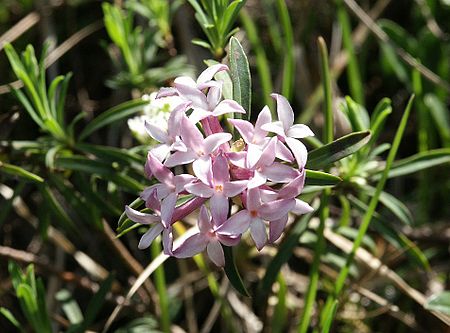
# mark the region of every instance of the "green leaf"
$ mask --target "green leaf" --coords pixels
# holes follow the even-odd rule
[[[142,111],[143,107],[149,103],[141,99],[137,99],[122,103],[102,113],[97,117],[91,121],[89,123],[82,131],[79,136],[80,142],[95,131],[103,127],[111,124],[122,119],[129,117],[134,114],[138,112]]]
[[[448,315],[450,315],[450,291],[444,291],[439,294],[432,295],[426,302],[424,307],[429,310],[432,311],[436,311],[444,313]]]
[[[370,139],[371,131],[364,131],[360,132],[355,132],[342,137],[330,143],[309,152],[306,167],[313,169],[323,168],[332,164],[337,161],[354,153],[363,147]]]
[[[4,163],[0,161],[0,171],[14,176],[17,176],[26,180],[27,180],[39,183],[43,183],[44,179],[39,176],[24,169],[18,166],[13,165],[5,163]]]
[[[338,177],[331,174],[325,172],[317,171],[306,169],[306,174],[305,185],[329,186],[333,186],[337,184],[342,181],[342,179]]]
[[[240,43],[235,37],[231,37],[229,48],[230,74],[233,85],[233,99],[241,105],[247,113],[247,119],[250,119],[251,113],[251,76],[247,57]]]
[[[408,225],[413,225],[413,218],[411,213],[407,207],[399,200],[397,198],[386,192],[382,191],[379,198],[380,202],[394,214],[399,220]],[[364,193],[368,194],[369,196],[373,196],[375,193],[375,188],[367,185],[361,187]]]
[[[23,329],[20,323],[9,310],[3,307],[0,307],[0,314],[1,314],[13,325],[21,332],[25,332],[24,327]]]
[[[416,154],[404,159],[399,160],[393,163],[391,170],[390,170],[388,178],[392,178],[410,174],[432,167],[446,163],[450,163],[450,148],[444,148],[440,149],[432,150],[425,152]],[[372,180],[376,180],[380,179],[382,173],[385,167],[383,167],[376,170],[373,174],[371,178]]]
[[[424,102],[426,106],[427,106],[432,117],[433,118],[444,145],[450,146],[450,126],[449,111],[443,103],[436,95],[432,94],[426,94],[424,98]]]
[[[243,296],[250,297],[250,295],[243,283],[242,279],[237,269],[234,258],[233,253],[232,247],[222,246],[224,251],[225,259],[225,265],[224,270],[232,286]]]

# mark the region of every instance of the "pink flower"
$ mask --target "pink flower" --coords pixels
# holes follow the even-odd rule
[[[201,252],[206,248],[209,258],[218,266],[223,267],[225,264],[224,253],[221,244],[228,246],[235,246],[240,240],[240,234],[246,230],[235,229],[233,233],[225,232],[224,234],[221,230],[223,224],[218,226],[218,223],[214,223],[205,206],[202,206],[200,210],[198,221],[199,233],[195,234],[187,239],[177,248],[173,252],[174,257],[183,258],[191,257]]]
[[[206,178],[207,182],[205,183],[201,182],[191,183],[185,186],[185,189],[189,192],[197,196],[204,198],[210,198],[210,208],[214,222],[223,221],[227,219],[229,208],[229,198],[233,197],[241,193],[246,188],[248,181],[244,180],[238,181],[230,181],[230,178],[227,159],[222,155],[217,156],[212,164],[212,172],[208,172],[201,178]]]
[[[155,155],[150,151],[148,154],[148,162],[147,164],[151,172],[160,183],[151,186],[145,189],[141,194],[141,198],[147,202],[149,199],[153,198],[153,194],[156,194],[156,198],[161,201],[161,222],[166,228],[170,225],[175,208],[179,192],[184,191],[185,186],[195,180],[194,176],[186,174],[180,175],[175,175],[157,159]]]
[[[299,167],[302,168],[305,166],[307,159],[307,150],[303,143],[296,139],[315,135],[308,126],[301,124],[294,124],[294,114],[292,108],[286,98],[278,94],[272,94],[271,96],[277,101],[277,107],[278,121],[268,124],[263,125],[261,129],[275,133],[283,140],[285,141],[293,153],[297,161]],[[278,145],[284,145],[281,141]],[[284,148],[280,148],[281,151]]]
[[[232,136],[230,133],[215,133],[204,138],[199,129],[184,115],[181,119],[181,129],[180,129],[182,141],[187,147],[186,151],[177,151],[166,160],[165,165],[168,167],[190,163],[192,162],[195,175],[205,183],[209,182],[205,176],[211,164],[211,154],[214,153],[219,146],[231,140]]]
[[[240,211],[229,218],[221,227],[222,234],[226,234],[233,235],[237,230],[241,230],[250,227],[251,236],[258,250],[261,250],[267,242],[267,237],[266,228],[264,221],[275,223],[280,219],[285,217],[289,211],[293,209],[295,205],[295,199],[280,199],[265,203],[261,201],[260,189],[257,188],[247,189],[245,204],[246,209]]]

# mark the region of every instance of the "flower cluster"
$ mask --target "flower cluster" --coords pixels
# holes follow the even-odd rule
[[[206,249],[211,260],[218,266],[225,266],[222,245],[233,246],[239,243],[242,234],[249,230],[256,247],[260,250],[269,242],[274,242],[280,237],[287,223],[289,213],[302,214],[312,211],[310,206],[297,198],[304,186],[307,149],[298,139],[314,135],[306,125],[294,124],[294,113],[288,101],[281,95],[273,94],[277,107],[278,121],[273,121],[268,106],[261,111],[254,126],[249,121],[228,118],[228,122],[241,134],[241,139],[232,142],[233,136],[224,130],[217,116],[232,113],[246,113],[236,101],[222,98],[222,82],[214,80],[215,73],[229,69],[226,65],[218,64],[206,69],[195,81],[188,77],[179,77],[174,82],[174,87],[160,89],[157,97],[162,99],[177,96],[181,102],[171,111],[166,127],[157,126],[147,121],[145,125],[148,134],[159,143],[149,151],[145,169],[146,174],[150,179],[154,178],[159,182],[143,190],[141,197],[152,213],[143,213],[126,206],[126,214],[133,221],[152,226],[141,238],[138,248],[145,249],[161,232],[163,236],[164,253],[181,258],[190,257]],[[199,208],[198,232],[184,241],[180,246],[173,248],[173,224]],[[178,174],[173,172],[183,165],[194,174]],[[235,204],[232,208],[230,202]]]

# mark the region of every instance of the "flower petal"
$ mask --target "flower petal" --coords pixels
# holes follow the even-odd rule
[[[260,167],[270,165],[274,162],[275,158],[275,154],[276,148],[277,137],[274,137],[270,139],[270,140],[267,144],[263,149],[260,159],[258,161],[255,166]]]
[[[280,219],[276,220],[270,222],[269,227],[269,242],[272,243],[274,242],[280,237],[284,230],[288,220],[288,214],[287,214]]]
[[[199,197],[205,198],[209,198],[214,194],[214,190],[209,186],[201,182],[197,182],[195,183],[191,183],[186,185],[185,188],[186,191]]]
[[[187,152],[178,151],[169,156],[165,162],[164,165],[170,168],[179,165],[187,164],[193,162],[197,157],[197,155],[191,150],[185,151]]]
[[[175,190],[177,194],[183,191],[184,191],[186,185],[194,181],[195,179],[195,177],[191,175],[187,174],[185,174],[175,175],[174,180]]]
[[[219,184],[223,185],[225,182],[229,182],[230,178],[229,174],[228,163],[225,157],[221,154],[215,158],[213,163],[212,164],[212,172],[213,176],[214,184]]]
[[[216,225],[220,225],[224,223],[227,219],[229,210],[229,199],[226,197],[221,193],[215,193],[210,199],[210,208],[212,216],[213,222]]]
[[[279,140],[277,141],[276,150],[276,157],[280,159],[288,162],[292,162],[294,161],[294,157],[290,151],[285,145],[284,143]]]
[[[162,238],[164,254],[171,256],[173,255],[173,251],[172,253],[173,247],[173,236],[172,229],[171,227],[169,228],[165,228],[163,231]]]
[[[270,132],[275,133],[285,138],[286,134],[281,121],[275,121],[277,122],[268,123],[261,126],[261,129]]]
[[[254,144],[248,144],[247,147],[247,162],[248,168],[253,169],[256,164],[260,159],[263,152],[262,147],[259,146]]]
[[[223,249],[221,245],[218,241],[210,241],[208,245],[207,246],[207,251],[209,258],[213,261],[215,265],[221,267],[225,266],[225,261]]]
[[[297,199],[295,199],[295,206],[292,210],[292,213],[298,215],[306,214],[311,212],[315,210],[307,203],[301,200]]]
[[[262,204],[258,211],[258,215],[262,218],[267,221],[273,221],[279,219],[285,215],[295,207],[295,199],[282,199]]]
[[[162,162],[166,159],[170,152],[171,148],[172,147],[167,144],[160,144],[155,146],[150,150],[153,155],[161,162]],[[148,164],[147,163],[148,170],[151,172]]]
[[[288,183],[287,185],[280,189],[280,190],[278,194],[279,198],[284,198],[284,199],[297,197],[301,192],[304,186],[305,180],[305,174],[304,169],[293,181]]]
[[[220,102],[215,108],[212,112],[214,116],[217,116],[229,113],[246,113],[242,106],[238,103],[236,101],[227,99]]]
[[[170,139],[167,132],[156,126],[146,121],[145,121],[144,125],[147,132],[153,139],[157,141],[162,143],[166,143],[170,141]]]
[[[287,136],[294,138],[303,138],[311,136],[314,136],[314,134],[308,126],[303,124],[296,124],[292,126],[291,126],[289,130],[287,132]]]
[[[229,141],[232,139],[232,135],[229,133],[215,133],[210,135],[205,138],[203,143],[204,153],[206,154],[210,154],[214,152],[220,145]]]
[[[248,181],[246,180],[239,180],[241,181],[236,181],[228,182],[224,183],[223,188],[223,192],[226,197],[233,197],[243,192],[245,188],[247,188]]]
[[[206,97],[204,93],[196,87],[191,86],[189,82],[181,82],[180,78],[176,78],[174,82],[176,88],[180,96],[187,101],[191,101],[193,107],[198,107],[204,109],[208,108]]]
[[[253,177],[251,177],[247,185],[248,189],[253,189],[258,187],[266,183],[267,179],[267,178],[263,172],[255,171],[253,175]]]
[[[213,79],[214,75],[220,71],[228,70],[228,66],[227,66],[223,64],[217,64],[210,66],[203,71],[199,76],[196,83],[200,84],[204,83]]]
[[[161,201],[161,222],[165,228],[169,227],[171,225],[173,213],[174,212],[177,200],[177,194],[173,193],[170,193],[166,198]]]
[[[242,210],[237,213],[233,215],[216,229],[216,233],[227,236],[237,236],[245,232],[248,228],[251,220],[249,212],[246,210]]]
[[[244,120],[238,119],[228,119],[228,122],[232,124],[239,132],[243,139],[247,144],[252,142],[254,134],[254,130],[253,125],[249,122]]]
[[[181,137],[186,146],[192,149],[197,152],[202,149],[203,143],[204,138],[200,131],[190,119],[183,115],[181,121],[181,125],[180,131]]]
[[[172,110],[167,123],[169,136],[174,137],[180,135],[180,131],[181,121],[186,110],[190,107],[191,103],[192,102],[184,102],[176,107]]]
[[[140,212],[128,206],[125,206],[125,212],[128,218],[133,221],[139,223],[146,225],[151,224],[156,222],[160,222],[160,217],[152,214],[148,214]]]
[[[246,208],[250,211],[258,211],[261,206],[261,197],[260,190],[257,188],[249,188],[247,191],[246,200],[245,205],[246,203]]]
[[[202,205],[200,209],[200,211],[198,219],[198,223],[197,223],[201,234],[205,234],[208,233],[211,229],[211,218],[205,205]]]
[[[142,250],[148,248],[156,237],[161,234],[161,233],[164,229],[163,225],[159,223],[149,229],[141,238],[138,245],[138,248]]]
[[[217,238],[220,242],[221,243],[226,246],[235,246],[240,242],[241,236],[239,235],[237,236],[223,235],[219,233],[215,233]]]
[[[213,111],[215,109],[219,102],[222,96],[222,84],[219,85],[210,87],[208,91],[207,96],[208,109],[209,111]]]
[[[277,104],[277,108],[278,120],[282,122],[285,132],[287,132],[289,128],[293,125],[294,121],[294,113],[291,106],[288,101],[284,96],[277,94],[271,94],[271,97],[275,99]]]
[[[212,185],[212,170],[211,159],[209,155],[201,157],[195,160],[192,165],[195,176],[199,179],[205,184]]]
[[[263,170],[264,175],[270,180],[279,183],[286,183],[291,181],[297,177],[299,173],[297,170],[285,164],[274,162],[272,165],[266,166]]]
[[[155,155],[153,155],[151,151],[148,154],[147,158],[148,160],[148,164],[152,173],[155,177],[158,180],[162,183],[169,185],[173,185],[173,180],[174,176],[172,172],[158,160]]]
[[[177,248],[173,250],[173,256],[179,258],[186,258],[191,257],[203,251],[206,247],[210,240],[204,235],[199,233],[188,238]]]
[[[255,124],[255,128],[253,140],[257,143],[261,142],[266,136],[268,131],[262,129],[263,125],[271,123],[272,119],[270,109],[266,105],[259,114],[257,120]]]
[[[189,117],[189,120],[194,124],[198,123],[199,121],[204,119],[212,115],[212,112],[205,110],[201,108],[194,108],[192,112]]]
[[[253,239],[258,250],[259,252],[265,246],[267,242],[267,238],[266,227],[263,221],[259,218],[254,218],[251,223],[250,226],[250,231],[252,239]]]
[[[288,137],[285,138],[285,139],[295,158],[299,167],[299,168],[303,168],[306,164],[307,160],[307,150],[304,144],[298,140]]]

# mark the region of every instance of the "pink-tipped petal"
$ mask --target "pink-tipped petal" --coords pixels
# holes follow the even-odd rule
[[[275,149],[278,138],[274,137],[270,139],[270,140],[265,147],[264,147],[260,158],[256,165],[258,167],[260,167],[270,165],[274,162],[275,158],[275,153],[276,149]]]
[[[230,180],[228,165],[227,159],[226,159],[222,154],[217,156],[212,164],[212,171],[214,182],[217,185],[222,185]]]
[[[247,185],[248,189],[254,189],[260,186],[265,184],[267,180],[267,178],[263,172],[255,171],[253,177],[251,177]]]
[[[199,76],[197,79],[197,84],[201,84],[206,82],[212,80],[215,74],[221,71],[228,70],[228,66],[227,66],[223,64],[216,64],[211,66],[210,66],[203,71]]]
[[[204,119],[208,117],[213,114],[209,111],[205,110],[201,108],[194,108],[192,112],[189,117],[189,120],[194,124],[195,124]]]
[[[248,168],[253,169],[254,167],[258,162],[261,158],[263,151],[261,147],[257,145],[249,143],[247,147],[247,162]]]
[[[174,182],[176,194],[182,192],[185,188],[186,185],[193,182],[195,179],[195,177],[191,175],[187,174],[182,174],[174,177]]]
[[[247,153],[246,151],[242,151],[240,152],[228,152],[226,155],[231,164],[240,168],[246,168],[246,159]]]
[[[252,143],[254,134],[254,130],[253,125],[249,122],[244,120],[238,119],[228,119],[228,123],[229,121],[238,131],[242,137],[244,141],[248,144],[248,143]]]
[[[201,182],[196,182],[198,183],[192,183],[188,184],[185,186],[185,190],[194,195],[203,198],[209,198],[214,194],[214,190],[209,186]]]
[[[288,220],[288,216],[287,214],[281,218],[277,220],[271,221],[269,225],[269,243],[273,243],[280,237],[284,230]]]
[[[216,232],[216,236],[220,243],[221,243],[226,246],[236,246],[240,241],[241,237],[240,235],[236,236],[223,235],[218,232]]]
[[[294,113],[291,106],[288,101],[284,96],[277,94],[271,94],[272,97],[276,100],[277,106],[277,112],[279,121],[281,121],[283,125],[285,132],[293,125],[294,121]]]
[[[170,146],[167,144],[160,144],[155,146],[150,150],[153,155],[162,163],[168,156],[170,154],[171,146]],[[150,172],[151,175],[150,166],[147,162],[146,166]]]
[[[292,162],[294,161],[294,157],[290,151],[285,145],[284,143],[279,140],[277,141],[276,150],[276,157],[280,159],[288,162]]]
[[[177,200],[177,194],[173,193],[170,193],[166,198],[161,201],[161,222],[165,228],[169,227],[172,221],[173,212],[174,212]]]
[[[219,102],[221,98],[222,94],[222,86],[221,84],[217,86],[210,87],[208,91],[207,96],[208,109],[209,111],[213,111],[215,109]]]
[[[157,99],[172,96],[177,96],[178,94],[178,92],[175,88],[171,87],[162,87],[158,92],[156,98]]]
[[[217,241],[212,241],[211,240],[207,246],[207,251],[209,258],[213,261],[215,265],[221,267],[225,266],[225,262],[224,253],[221,244]]]
[[[175,151],[179,151],[186,152],[187,150],[187,148],[185,144],[180,140],[179,141],[179,137],[178,136],[176,140],[170,147],[170,149]]]
[[[197,157],[197,156],[194,151],[190,150],[186,152],[178,151],[169,156],[166,160],[164,164],[166,166],[170,168],[179,165],[187,164],[193,162]]]
[[[263,172],[266,177],[270,180],[279,183],[286,183],[291,181],[295,179],[298,175],[299,174],[297,170],[285,164],[274,162],[273,164],[265,167]]]
[[[205,138],[203,143],[204,151],[205,154],[210,154],[214,152],[220,145],[229,141],[232,139],[232,135],[229,133],[215,133],[210,135]]]
[[[200,131],[190,119],[183,115],[181,122],[180,132],[182,140],[186,145],[188,147],[196,151],[196,152],[202,149],[203,143],[204,138]]]
[[[159,223],[149,229],[141,238],[138,245],[138,248],[142,250],[148,248],[156,237],[161,234],[164,228],[163,228],[162,224]]]
[[[300,215],[309,213],[314,211],[314,209],[307,203],[301,200],[297,199],[295,199],[295,206],[292,211],[293,214]]]
[[[213,185],[211,181],[212,177],[212,170],[211,159],[208,155],[202,157],[195,160],[192,165],[195,176],[199,179],[205,184]]]
[[[163,230],[162,237],[163,249],[163,253],[167,255],[172,256],[173,254],[172,249],[173,251],[173,237],[172,228],[170,227],[171,228],[166,228]]]
[[[281,121],[275,121],[277,122],[268,123],[261,126],[261,129],[266,131],[274,133],[283,137],[287,136],[286,135],[283,125]]]
[[[179,135],[180,135],[179,128],[180,130],[181,121],[186,111],[190,106],[192,102],[185,102],[178,105],[172,110],[168,120],[168,133],[173,137]]]
[[[163,183],[170,185],[173,185],[173,178],[174,176],[172,172],[157,159],[155,155],[153,155],[151,151],[150,151],[147,158],[148,160],[148,164],[152,172],[156,179]]]
[[[262,129],[262,125],[263,126],[272,122],[271,112],[267,105],[265,106],[259,114],[257,120],[255,124],[254,141],[259,143],[261,141],[266,137],[268,131]]]
[[[222,235],[231,236],[237,236],[243,233],[248,229],[251,219],[248,210],[242,210],[237,213],[233,215],[216,229],[216,232]]]
[[[223,192],[225,196],[230,198],[235,196],[241,193],[247,188],[248,181],[246,180],[242,180],[238,181],[235,181],[224,183],[223,188]]]
[[[303,124],[294,124],[287,132],[287,136],[294,138],[303,138],[311,136],[314,136],[314,134],[308,126]]]
[[[299,167],[299,168],[303,168],[306,164],[307,160],[307,150],[304,144],[298,140],[288,137],[286,138],[285,139],[287,144],[291,150],[296,160]]]
[[[293,198],[297,197],[301,192],[304,186],[305,178],[305,172],[303,171],[291,182],[282,188],[280,190],[278,194],[279,198],[285,198],[283,199]]]
[[[206,247],[210,240],[204,235],[199,233],[192,236],[188,238],[177,248],[173,250],[173,256],[180,258],[188,258],[193,256],[203,251]]]
[[[220,225],[226,221],[228,216],[229,206],[229,199],[226,197],[221,193],[215,193],[210,199],[210,208],[213,221],[215,225]]]
[[[156,222],[160,222],[160,217],[152,214],[148,214],[137,211],[128,206],[125,206],[125,212],[128,218],[133,221],[142,224],[146,225],[155,223]]]
[[[236,101],[230,100],[223,100],[217,105],[213,111],[213,116],[217,116],[230,113],[246,113],[242,106],[238,103]]]
[[[261,197],[260,190],[257,188],[250,188],[247,190],[246,201],[246,206],[247,210],[251,211],[255,211],[257,212],[261,206]]]
[[[257,218],[254,218],[251,223],[250,226],[250,231],[252,239],[253,239],[258,250],[259,252],[265,246],[267,242],[267,238],[266,227],[264,223],[261,219]]]
[[[161,128],[149,123],[150,122],[145,121],[145,128],[148,134],[155,140],[162,143],[166,143],[167,142],[171,140],[168,136],[167,132],[162,129]]]
[[[282,199],[262,204],[258,211],[260,217],[267,221],[271,221],[279,219],[285,215],[295,207],[295,199]]]
[[[203,204],[200,209],[200,211],[198,219],[198,223],[197,223],[201,234],[207,234],[211,229],[211,218],[206,207]]]

